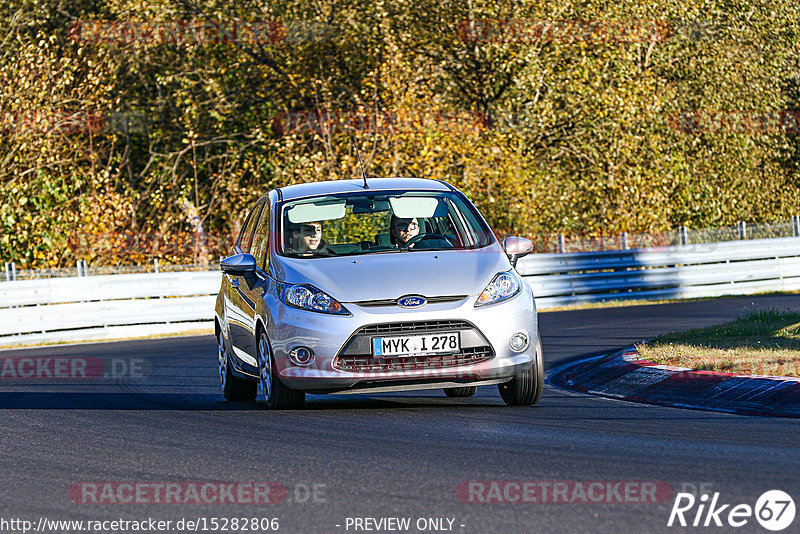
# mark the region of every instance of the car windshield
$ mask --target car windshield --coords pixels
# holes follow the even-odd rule
[[[288,202],[282,208],[279,242],[282,247],[281,254],[291,257],[321,257],[410,252],[425,250],[459,250],[483,247],[493,243],[493,236],[474,208],[457,194],[450,192],[429,192],[364,191],[364,193],[320,196]]]

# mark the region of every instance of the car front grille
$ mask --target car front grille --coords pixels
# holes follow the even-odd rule
[[[494,355],[490,346],[464,348],[460,353],[448,355],[441,355],[419,356],[388,358],[376,358],[370,355],[337,356],[334,362],[334,368],[344,371],[353,372],[376,372],[409,371],[428,369],[435,369],[471,365],[490,360]]]
[[[474,328],[471,324],[465,321],[447,320],[435,320],[433,321],[423,321],[381,324],[366,326],[358,330],[355,335],[376,335],[399,334],[415,334],[450,330],[469,329]]]
[[[495,355],[494,350],[484,336],[471,323],[461,320],[430,320],[424,321],[389,323],[364,326],[356,331],[335,358],[332,365],[335,369],[348,372],[384,372],[435,369],[472,365],[491,360]],[[460,352],[453,354],[435,354],[423,356],[376,357],[371,354],[372,336],[399,335],[410,335],[456,331],[461,333],[462,344]]]

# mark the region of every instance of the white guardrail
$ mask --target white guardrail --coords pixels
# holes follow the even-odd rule
[[[645,249],[581,253],[533,254],[520,260],[516,268],[531,286],[540,308],[618,299],[673,299],[796,290],[800,289],[800,237],[736,241]],[[198,329],[212,331],[215,295],[220,288],[221,272],[189,272],[107,275],[0,282],[0,346],[46,342],[141,336]]]
[[[221,282],[221,271],[198,272],[184,272],[106,275],[24,280],[0,282],[0,347],[21,344],[120,338],[184,332],[198,329],[213,331],[214,306]]]
[[[773,291],[788,291],[800,289],[800,237],[734,241],[644,249],[564,254],[535,254],[521,259],[516,267],[533,289],[539,308],[545,308],[580,303],[610,300],[649,299],[675,299],[744,294]]]

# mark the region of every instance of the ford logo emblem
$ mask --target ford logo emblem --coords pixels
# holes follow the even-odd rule
[[[397,300],[398,306],[405,308],[415,308],[423,306],[427,303],[427,299],[421,296],[405,296]]]

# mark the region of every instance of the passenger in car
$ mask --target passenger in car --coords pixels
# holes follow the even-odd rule
[[[323,224],[321,220],[300,224],[292,224],[290,227],[290,242],[287,248],[291,249],[298,254],[307,256],[328,253],[326,244],[322,237]]]
[[[392,214],[390,224],[390,238],[392,243],[398,247],[402,247],[411,239],[420,233],[420,226],[417,218],[399,218]]]

